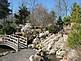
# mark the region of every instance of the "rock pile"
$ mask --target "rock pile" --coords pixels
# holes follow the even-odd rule
[[[67,47],[66,48],[67,43],[66,45],[68,36],[67,34],[71,31],[71,25],[65,26],[63,30],[60,32],[56,34],[50,34],[49,31],[43,31],[40,29],[34,29],[32,30],[31,27],[31,25],[30,24],[26,24],[24,28],[21,29],[21,31],[25,31],[24,32],[29,30],[27,29],[31,29],[32,31],[32,36],[33,35],[35,35],[35,38],[32,38],[32,44],[28,45],[29,48],[34,48],[35,50],[35,48],[39,50],[45,51],[47,55],[48,53],[49,55],[53,54],[57,56],[55,57],[62,59],[61,61],[77,61],[75,60],[80,61],[78,60],[78,56],[77,52],[72,49],[71,49]],[[40,60],[45,61],[44,57],[41,56],[41,54],[36,54],[31,56],[30,56],[29,60],[32,61],[42,61]],[[65,55],[66,53],[67,51],[67,55]],[[31,37],[28,38],[31,39]],[[39,33],[36,33],[37,32]]]
[[[49,55],[50,54],[55,54],[56,52],[56,55],[60,54],[59,51],[62,51],[62,55],[64,51],[63,51],[65,46],[66,40],[64,39],[67,39],[67,35],[63,35],[63,36],[62,38],[62,34],[54,34],[52,35],[45,40],[43,41],[40,42],[42,43],[37,44],[36,47],[43,50],[43,51],[47,51]]]
[[[63,59],[60,61],[81,61],[81,59],[76,50],[74,49],[69,48],[65,45],[67,45],[67,40],[68,36],[64,34],[63,35],[61,34],[54,34],[52,35],[45,40],[41,41],[40,43],[36,45],[36,48],[40,49],[44,51],[46,51],[47,54],[52,55],[50,54],[55,54],[57,58]]]
[[[48,58],[47,58],[42,50],[38,50],[36,54],[35,55],[31,55],[29,58],[30,61],[48,61]]]
[[[44,40],[40,41],[41,42],[37,44],[37,43],[34,43],[35,42],[37,41],[38,42],[38,41],[37,37],[33,42],[34,44],[36,45],[33,45],[34,48],[38,48],[38,49],[46,52],[46,54],[52,55],[50,54],[55,54],[57,58],[63,58],[63,56],[65,53],[65,45],[67,37],[67,35],[57,34],[53,34],[51,35]],[[38,56],[34,55],[29,58],[34,58]],[[40,58],[41,58],[41,57],[40,56]]]

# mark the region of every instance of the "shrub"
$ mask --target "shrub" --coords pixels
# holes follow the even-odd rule
[[[0,25],[0,29],[4,26]]]
[[[81,9],[80,5],[79,5],[76,3],[74,3],[72,8],[71,17],[70,19],[73,24],[74,22],[73,28],[72,26],[72,30],[68,36],[68,45],[73,48],[81,47]]]
[[[68,36],[68,46],[72,48],[76,48],[81,45],[81,25],[79,24],[75,24],[72,29],[73,29]]]
[[[16,32],[16,24],[15,23],[11,21],[8,21],[4,24],[3,25],[0,30],[0,34],[11,34],[15,32]]]
[[[3,29],[0,29],[0,35],[3,35],[4,34]]]
[[[47,27],[47,31],[48,29],[50,33],[57,33],[58,31],[58,27],[56,26],[52,26],[54,25]]]
[[[64,24],[69,24],[70,22],[70,16],[66,16],[66,18],[65,16],[63,20]]]

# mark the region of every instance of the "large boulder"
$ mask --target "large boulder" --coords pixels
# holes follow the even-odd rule
[[[41,50],[37,50],[37,53],[35,55],[31,55],[29,59],[31,61],[48,61],[48,57],[47,57],[45,52],[40,49]]]
[[[78,54],[76,50],[72,49],[70,49],[67,54],[67,60],[70,61],[81,61],[81,59],[80,59]]]
[[[40,38],[45,36],[49,34],[49,31],[45,31],[44,33],[40,33],[39,36]]]
[[[29,57],[29,61],[44,61],[43,57],[40,56],[35,54],[36,55],[32,55]]]
[[[64,56],[62,55],[66,48],[67,37],[69,37],[67,35],[63,35],[63,38],[62,36],[58,39],[59,40],[55,42],[54,45],[50,51],[49,54],[54,54],[55,52],[57,56],[62,56],[60,57]]]
[[[33,41],[32,43],[34,44],[38,44],[40,41],[40,40],[37,36]]]
[[[35,44],[30,44],[29,43],[28,48],[34,48],[35,46]]]
[[[29,30],[31,28],[32,28],[31,24],[30,23],[26,23],[25,27],[24,25],[23,28],[22,27],[21,32],[25,32]]]
[[[0,56],[4,56],[8,54],[10,52],[8,51],[0,53]]]
[[[60,50],[56,51],[56,57],[59,58],[63,58],[64,55],[66,51],[63,51]]]
[[[81,61],[81,59],[78,53],[75,49],[71,49],[69,48],[64,55],[63,59],[59,60],[62,61]]]
[[[61,38],[61,34],[57,35],[54,35],[50,36],[47,40],[43,41],[46,43],[44,43],[44,47],[41,49],[46,50],[49,52],[53,49],[56,50],[54,47],[55,47],[55,42],[57,42],[59,38],[60,36]],[[48,42],[45,42],[46,41]]]
[[[41,33],[43,31],[40,29],[35,29],[35,31]]]

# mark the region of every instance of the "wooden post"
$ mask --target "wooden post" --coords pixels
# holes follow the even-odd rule
[[[19,50],[19,34],[18,36],[18,52]]]
[[[28,50],[28,36],[26,35],[27,47]]]
[[[5,43],[6,32],[5,35],[3,37],[3,43]]]
[[[5,36],[3,36],[2,39],[2,43],[5,43]]]
[[[28,48],[28,41],[27,40],[29,39],[26,39],[27,43],[27,50]]]

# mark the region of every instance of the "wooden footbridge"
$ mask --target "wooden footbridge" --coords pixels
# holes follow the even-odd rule
[[[27,38],[22,37],[17,35],[7,35],[3,37],[2,42],[0,42],[0,45],[4,45],[8,46],[12,48],[17,52],[19,49],[26,48],[28,47],[27,44],[28,46],[27,42]]]

